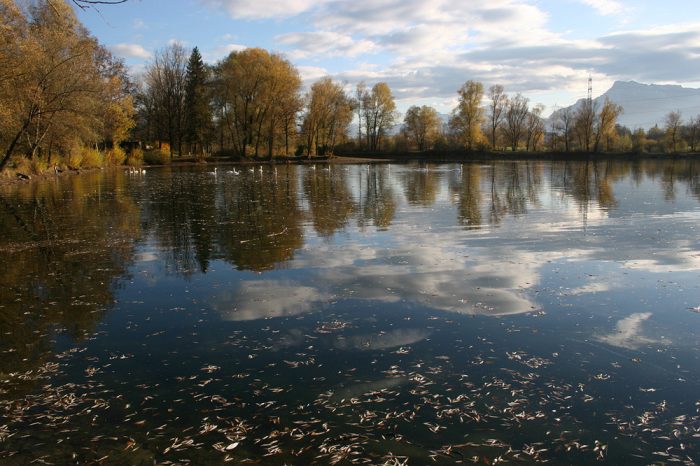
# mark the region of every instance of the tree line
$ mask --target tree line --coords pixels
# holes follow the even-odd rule
[[[433,151],[458,151],[661,152],[696,151],[700,134],[700,116],[684,122],[680,112],[669,113],[663,127],[632,131],[618,124],[623,108],[610,101],[583,100],[577,107],[557,111],[548,120],[543,117],[544,106],[534,105],[520,93],[509,95],[500,84],[485,88],[481,82],[467,80],[457,91],[457,105],[447,118],[428,106],[411,106],[400,119],[391,87],[384,81],[370,86],[362,82],[353,87],[325,76],[304,90],[298,69],[283,56],[257,47],[233,52],[215,64],[205,64],[197,46],[190,50],[176,43],[157,51],[142,75],[131,79],[125,67],[81,25],[67,0],[37,0],[21,7],[19,0],[0,0],[0,171],[15,157],[15,165],[41,170],[55,166],[97,166],[109,163],[142,164],[144,153],[124,141],[144,143],[146,162],[166,163],[176,156],[230,155],[240,158],[271,158],[277,156],[327,156],[337,153]]]

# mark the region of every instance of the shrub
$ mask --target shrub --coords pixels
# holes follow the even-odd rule
[[[116,166],[123,165],[126,159],[126,152],[120,146],[116,146],[110,150],[105,153],[105,165]]]
[[[139,167],[143,165],[144,161],[144,152],[138,148],[134,148],[129,154],[126,160],[126,165],[134,167]]]
[[[83,155],[82,151],[78,148],[74,148],[68,156],[67,160],[67,164],[69,168],[76,169],[81,167],[83,159]]]
[[[170,163],[170,156],[168,152],[161,150],[156,149],[154,150],[144,152],[143,157],[144,162],[149,165],[164,165]]]
[[[97,149],[91,148],[83,148],[82,151],[83,156],[82,158],[81,167],[88,168],[93,168],[102,167],[105,161],[101,153]]]

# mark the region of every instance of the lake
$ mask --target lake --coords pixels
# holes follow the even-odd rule
[[[266,165],[178,168],[146,169],[144,173],[98,172],[27,184],[0,186],[0,261],[4,264],[0,294],[0,461],[4,464],[222,464],[496,464],[500,463],[603,464],[698,463],[700,449],[700,162],[679,159],[635,161],[507,162],[451,164]]]

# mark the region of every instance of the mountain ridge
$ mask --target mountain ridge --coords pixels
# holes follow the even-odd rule
[[[680,85],[646,84],[633,81],[615,81],[609,90],[592,100],[600,109],[606,98],[623,107],[623,112],[618,119],[618,123],[632,130],[640,128],[647,130],[657,125],[663,126],[666,115],[673,111],[680,111],[684,122],[686,122],[692,117],[700,115],[700,89],[684,87]],[[551,121],[568,108],[575,112],[586,100],[581,99],[570,106],[554,111],[547,120]]]

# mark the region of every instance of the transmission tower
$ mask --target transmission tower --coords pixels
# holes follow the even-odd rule
[[[587,99],[589,104],[592,102],[592,90],[593,92],[592,83],[592,77],[590,73],[589,72],[588,83]]]

